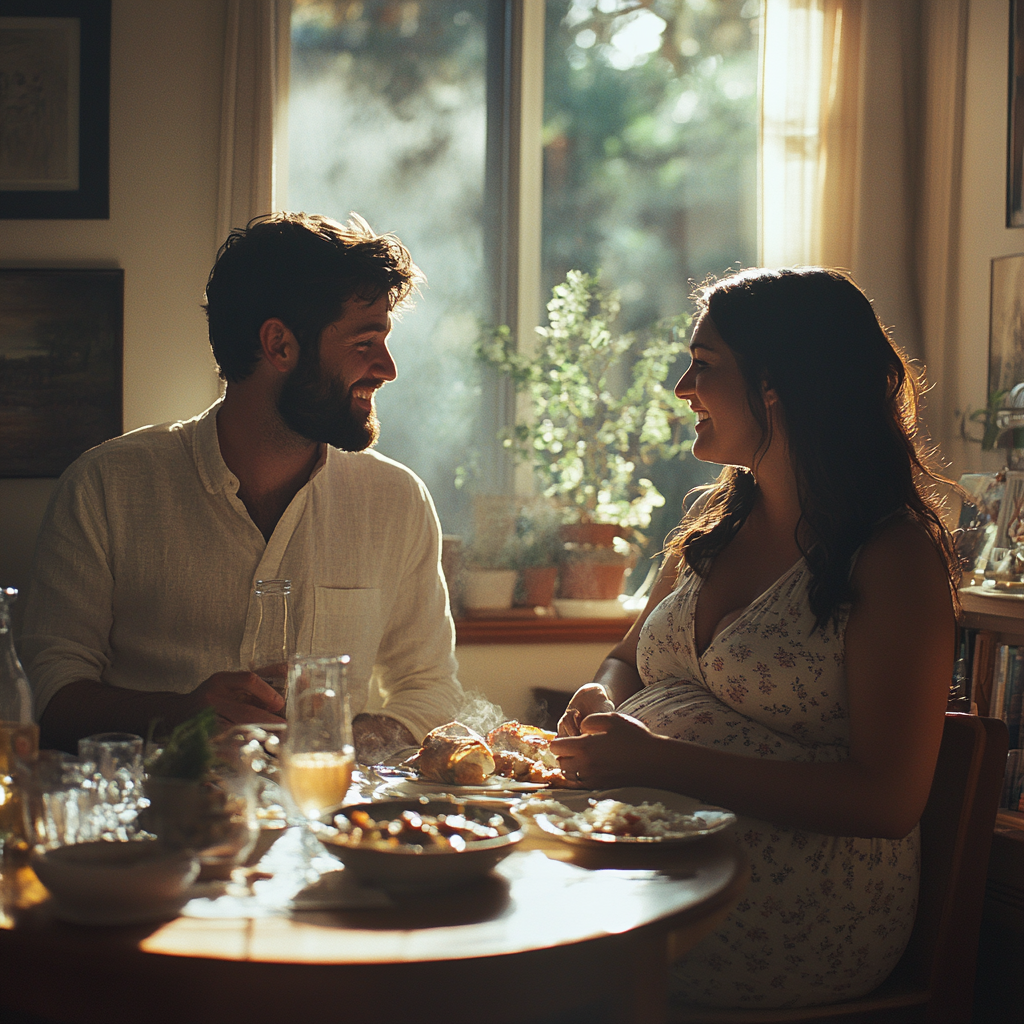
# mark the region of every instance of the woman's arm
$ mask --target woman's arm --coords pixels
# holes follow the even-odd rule
[[[649,614],[674,589],[679,566],[679,556],[670,554],[665,560],[643,610],[621,642],[615,646],[598,669],[592,682],[580,687],[573,696],[558,724],[558,736],[579,736],[581,722],[589,715],[611,711],[642,686],[636,663],[637,648],[641,630]]]
[[[901,521],[890,524],[863,548],[853,579],[857,596],[846,630],[846,665],[849,694],[850,751],[846,760],[829,764],[753,759],[655,735],[633,719],[615,715],[595,715],[582,725],[583,736],[554,740],[552,746],[570,777],[577,772],[588,786],[647,785],[686,793],[744,814],[826,834],[892,838],[904,837],[918,822],[928,796],[940,741],[954,653],[954,619],[944,567],[931,541],[918,525]]]

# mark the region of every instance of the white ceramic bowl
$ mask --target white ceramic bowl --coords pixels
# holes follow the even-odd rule
[[[86,924],[125,924],[173,917],[189,898],[187,891],[199,872],[199,861],[190,854],[165,848],[159,841],[140,841],[126,842],[90,842],[65,846],[36,853],[32,860],[33,870],[54,899],[56,915],[63,919]]]

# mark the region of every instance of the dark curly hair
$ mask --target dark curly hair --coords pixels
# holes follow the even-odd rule
[[[708,317],[736,358],[746,385],[749,408],[762,429],[762,452],[772,439],[763,394],[765,385],[777,394],[796,478],[801,512],[794,537],[812,572],[809,600],[819,628],[838,621],[839,609],[853,599],[850,573],[853,555],[885,517],[901,511],[919,522],[932,538],[945,563],[955,603],[959,566],[951,535],[942,520],[943,505],[934,484],[950,484],[929,466],[933,453],[923,446],[917,430],[921,381],[901,351],[891,341],[867,297],[846,274],[829,268],[749,269],[699,287],[694,296],[700,318]],[[703,576],[753,508],[756,489],[753,474],[741,468],[725,467],[696,517],[684,520],[667,542],[667,550],[680,553],[687,565]]]
[[[210,340],[222,379],[238,383],[250,375],[258,362],[260,350],[259,331],[267,319],[278,318],[293,332],[303,350],[309,345],[315,353],[322,330],[341,316],[344,305],[353,295],[370,304],[387,294],[391,310],[401,310],[424,277],[398,238],[391,234],[377,235],[360,216],[353,214],[346,226],[322,216],[299,213],[278,213],[253,219],[246,228],[233,230],[221,248],[207,283],[203,308],[207,316]]]

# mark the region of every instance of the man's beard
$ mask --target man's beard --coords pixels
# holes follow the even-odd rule
[[[319,362],[319,352],[309,353],[312,358],[300,356],[299,362],[284,382],[277,403],[278,411],[287,426],[295,433],[311,441],[328,444],[347,451],[361,451],[375,444],[379,436],[379,422],[373,409],[368,416],[352,410],[351,388],[346,389],[341,383],[323,374]],[[369,386],[369,382],[361,381],[352,386]]]

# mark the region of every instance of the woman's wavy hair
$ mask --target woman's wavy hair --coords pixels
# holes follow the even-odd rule
[[[390,310],[402,310],[424,277],[397,236],[376,233],[355,213],[345,225],[323,216],[283,212],[255,218],[243,229],[233,229],[220,250],[208,280],[204,304],[211,343],[221,377],[230,382],[242,381],[252,373],[260,357],[260,328],[268,319],[278,318],[294,333],[304,354],[316,356],[322,330],[341,316],[345,304],[353,295],[370,304],[387,294]]]
[[[930,534],[946,565],[954,602],[960,569],[952,538],[942,519],[943,505],[935,484],[950,484],[928,465],[935,454],[923,446],[917,426],[922,382],[901,351],[893,344],[866,296],[846,274],[832,269],[802,268],[777,270],[751,269],[699,286],[694,296],[700,318],[708,317],[735,356],[745,381],[750,410],[762,429],[762,453],[772,441],[763,388],[776,391],[797,481],[801,512],[795,539],[813,574],[809,597],[817,628],[838,622],[839,610],[854,597],[850,580],[852,557],[884,517],[903,509]],[[686,564],[702,575],[744,522],[755,501],[754,475],[741,468],[725,467],[697,516],[685,519],[666,544],[669,551],[680,552]]]

